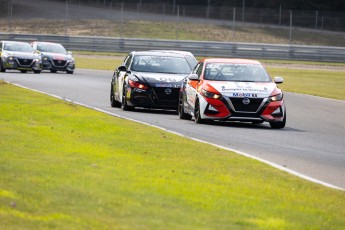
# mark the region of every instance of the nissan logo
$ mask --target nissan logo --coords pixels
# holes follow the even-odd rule
[[[170,88],[166,88],[165,91],[165,93],[169,95],[170,93],[171,95],[172,90]]]
[[[242,100],[243,104],[248,105],[250,103],[250,99],[249,98],[245,98]]]

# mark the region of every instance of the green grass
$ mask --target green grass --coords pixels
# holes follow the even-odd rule
[[[289,92],[293,92],[306,94],[324,97],[342,100],[345,100],[345,82],[344,71],[336,71],[314,70],[295,69],[283,68],[268,68],[268,70],[272,76],[284,76],[284,82],[281,86],[282,89]]]
[[[0,229],[342,229],[345,224],[345,193],[303,180],[258,162],[219,148],[189,140],[157,129],[111,116],[1,82],[0,87],[0,172]]]

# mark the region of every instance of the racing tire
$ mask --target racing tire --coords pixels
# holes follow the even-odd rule
[[[180,119],[186,120],[190,120],[192,117],[191,115],[184,112],[183,101],[183,99],[181,98],[179,99],[178,110],[178,115]]]
[[[3,64],[1,60],[0,63],[0,72],[6,72],[6,70],[3,66]]]
[[[112,85],[111,87],[110,94],[110,101],[111,107],[116,107],[120,108],[121,107],[121,103],[115,100],[113,89]]]
[[[21,73],[27,73],[27,70],[20,70]]]
[[[40,74],[41,72],[41,70],[33,70],[34,74]]]
[[[197,99],[195,103],[194,113],[194,117],[195,123],[201,124],[205,123],[205,120],[201,118],[200,109],[199,100]]]
[[[270,122],[270,125],[272,129],[281,129],[285,127],[286,123],[286,114],[285,112],[283,121],[275,122]]]
[[[122,101],[121,106],[122,110],[126,111],[130,111],[134,109],[134,107],[128,105],[127,102],[126,94],[125,92],[126,86],[123,87],[124,90],[122,98]]]
[[[57,73],[57,70],[50,70],[51,73]]]

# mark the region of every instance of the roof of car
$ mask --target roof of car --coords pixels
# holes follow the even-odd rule
[[[206,58],[201,60],[200,61],[200,62],[213,63],[221,63],[238,64],[262,64],[259,61],[255,60],[248,59],[230,58]]]
[[[131,52],[132,54],[137,55],[147,55],[164,56],[180,56],[178,57],[184,56],[187,54],[182,51],[175,51],[159,50],[150,50],[146,51],[135,51]]]
[[[48,42],[38,41],[34,41],[30,43],[34,43],[47,44],[55,44],[62,45],[60,43],[52,42]]]
[[[27,42],[17,41],[12,41],[4,40],[0,42],[7,43],[18,43],[23,44],[21,43],[29,44]]]

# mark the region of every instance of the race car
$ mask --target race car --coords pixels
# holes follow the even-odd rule
[[[24,42],[10,41],[0,41],[0,72],[6,72],[6,70],[18,70],[25,74],[28,71],[32,71],[35,73],[40,73],[42,69],[42,62],[39,54],[35,54],[29,43]]]
[[[185,78],[181,86],[179,98],[178,112],[180,119],[194,119],[196,123],[202,123],[215,120],[226,121],[252,122],[254,124],[269,122],[271,128],[277,129],[284,128],[286,123],[286,109],[282,90],[276,86],[284,81],[281,77],[275,77],[273,81],[268,73],[261,63],[255,60],[223,58],[208,58],[199,61],[189,76]]]
[[[124,60],[123,64],[117,68],[114,72],[111,83],[110,96],[111,107],[122,107],[123,110],[131,110],[136,107],[167,109],[172,109],[177,110],[180,87],[183,79],[190,73],[197,62],[194,56],[190,52],[164,51],[154,50],[156,51],[134,51],[129,53]]]
[[[55,73],[58,71],[66,72],[68,74],[73,74],[75,69],[75,60],[72,55],[72,52],[66,50],[62,45],[58,43],[46,42],[41,42],[35,41],[30,43],[34,50],[36,52],[40,54],[42,59],[43,67],[44,70],[50,70],[50,72]]]

